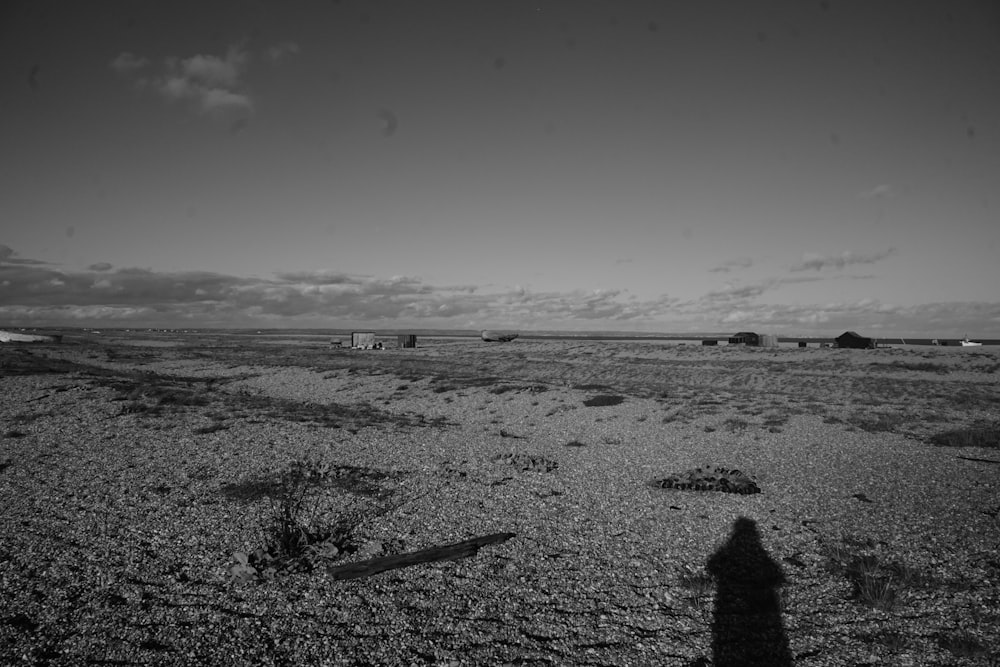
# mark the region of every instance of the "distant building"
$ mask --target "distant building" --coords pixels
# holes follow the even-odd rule
[[[375,345],[375,332],[352,332],[351,337],[351,347],[357,349],[374,349]]]
[[[757,333],[751,332],[738,332],[728,339],[728,343],[731,345],[736,345],[741,344],[751,346],[758,346],[760,343],[760,337]]]
[[[403,335],[398,335],[397,340],[398,344],[398,348],[417,348],[416,342],[417,338],[416,335],[408,334]]]
[[[875,339],[863,336],[853,331],[847,331],[836,338],[836,344],[839,348],[862,349],[873,349],[877,346]]]
[[[778,339],[777,335],[773,334],[761,334],[759,337],[759,341],[758,345],[761,347],[775,348],[779,346],[778,343]]]

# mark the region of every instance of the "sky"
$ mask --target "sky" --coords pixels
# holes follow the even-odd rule
[[[751,330],[782,335],[836,335],[847,329],[874,336],[1000,337],[1000,9],[996,2],[792,0],[786,2],[514,0],[284,2],[99,0],[84,3],[35,0],[5,2],[0,9],[0,327],[490,328],[677,333]]]

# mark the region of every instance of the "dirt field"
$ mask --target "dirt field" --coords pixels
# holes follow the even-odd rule
[[[417,348],[362,351],[334,348],[321,336],[123,334],[66,338],[63,345],[0,346],[0,584],[0,664],[691,665],[997,665],[1000,650],[1000,350],[920,347],[867,350],[718,347],[623,341],[525,340],[493,345],[469,338],[421,338]],[[663,488],[662,479],[690,478],[696,467],[706,476],[750,478],[760,493]],[[459,555],[429,550],[479,538],[496,538]]]

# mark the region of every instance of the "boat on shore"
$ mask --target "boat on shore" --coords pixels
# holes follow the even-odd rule
[[[35,334],[27,334],[5,331],[0,330],[0,343],[60,343],[62,339],[62,335],[58,334],[49,335]]]
[[[961,347],[978,347],[982,346],[982,342],[970,341],[967,335],[964,339],[960,341]]]
[[[516,339],[519,335],[517,332],[507,331],[481,330],[481,339],[486,342],[508,342]]]

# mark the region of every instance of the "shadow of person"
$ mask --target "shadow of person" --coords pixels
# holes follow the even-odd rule
[[[774,667],[790,667],[793,663],[782,622],[778,587],[784,583],[784,575],[780,566],[770,558],[761,543],[755,521],[741,516],[734,524],[731,536],[709,559],[707,569],[716,581],[716,599],[713,617],[713,665],[720,667],[755,665]]]

